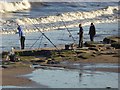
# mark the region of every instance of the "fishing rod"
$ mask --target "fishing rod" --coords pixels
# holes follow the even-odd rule
[[[65,23],[62,18],[60,18],[65,27],[68,32],[70,37],[72,37],[74,44],[75,42],[75,40],[73,36],[67,27]],[[58,11],[57,14],[59,15]]]
[[[29,20],[33,25],[35,28],[36,26],[36,29],[40,31],[40,32],[51,44],[58,50],[59,50],[53,42],[41,31],[33,22]]]

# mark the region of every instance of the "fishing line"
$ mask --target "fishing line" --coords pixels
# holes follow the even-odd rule
[[[39,47],[37,48],[40,48],[42,42],[43,36],[43,34],[40,40]]]
[[[37,39],[35,39],[36,40],[32,45],[30,48],[30,49],[36,44],[39,39],[41,43],[42,41],[40,40],[43,40],[39,38],[43,38],[43,35],[42,35]],[[32,29],[37,30],[35,28]],[[30,40],[34,40],[34,39],[30,39]],[[38,49],[40,46],[39,44],[39,46]]]
[[[31,20],[29,20],[38,31],[40,31],[41,34],[53,45],[56,49],[57,50],[59,50],[55,44],[42,32]]]
[[[61,18],[60,18],[62,22],[69,34],[69,37],[72,37],[74,44],[75,42],[75,40],[73,36],[67,27],[65,23],[62,18],[62,15]],[[58,11],[57,14],[59,15]]]
[[[31,49],[37,42],[42,36],[42,34],[33,44],[30,48]]]

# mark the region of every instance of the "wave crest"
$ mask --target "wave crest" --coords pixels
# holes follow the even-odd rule
[[[31,5],[28,0],[22,0],[24,1],[16,2],[12,2],[0,1],[0,13],[11,12],[24,10],[32,8],[31,7]]]
[[[24,28],[25,33],[34,32],[38,32],[37,28],[36,31],[34,27],[32,24],[36,24],[41,31],[43,30],[44,31],[53,30],[57,29],[66,28],[67,26],[67,28],[78,27],[78,24],[81,23],[82,23],[82,26],[85,26],[90,25],[91,22],[96,23],[94,24],[101,23],[109,23],[116,22],[118,19],[118,13],[114,12],[115,10],[117,11],[119,10],[118,7],[114,6],[109,6],[109,7],[98,10],[87,12],[78,12],[80,11],[74,12],[69,12],[56,15],[52,16],[43,17],[37,18],[29,18],[25,17],[21,19],[16,19],[15,22],[16,22],[22,25],[22,26],[26,26],[28,28]],[[16,33],[16,28],[10,29],[8,33],[8,28],[4,30],[0,30],[3,32],[0,32],[0,33],[5,34],[12,34]],[[8,25],[14,27],[15,27],[14,23],[13,22],[13,26],[11,22],[7,22],[9,23],[4,23],[3,27],[4,25]],[[3,22],[4,21],[0,21],[1,25]],[[64,23],[62,22],[63,20],[64,22]],[[64,26],[66,25],[66,27]],[[65,25],[64,24],[65,22]]]
[[[30,24],[30,20],[31,21],[35,24],[46,23],[51,23],[60,22],[61,20],[62,18],[62,20],[67,22],[68,21],[81,20],[88,19],[92,19],[98,17],[100,17],[105,16],[110,17],[108,16],[114,14],[114,10],[118,11],[119,10],[117,6],[109,6],[109,7],[102,9],[94,11],[88,12],[78,12],[80,11],[76,12],[71,12],[55,15],[57,16],[49,16],[41,18],[29,18],[17,19],[17,22],[20,24]]]

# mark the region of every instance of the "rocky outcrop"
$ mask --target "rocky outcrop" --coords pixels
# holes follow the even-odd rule
[[[83,53],[78,56],[78,57],[83,59],[87,59],[93,56],[92,55],[91,53]]]
[[[87,41],[83,44],[87,47],[103,47],[105,45],[100,42],[97,42]]]
[[[117,49],[120,49],[120,36],[110,36],[112,37],[107,37],[103,39],[103,42],[109,44],[111,44],[111,46]]]
[[[110,37],[106,37],[103,39],[103,43],[108,44],[110,44],[120,42],[120,37],[118,36],[108,36]]]
[[[103,40],[103,42],[95,42],[87,41],[83,44],[87,47],[89,47],[90,50],[93,50],[94,49],[96,51],[105,50],[105,49],[105,48],[102,47],[106,47],[107,50],[107,48],[115,47],[113,48],[120,49],[120,37],[118,36],[108,36],[110,37],[105,37]],[[109,45],[110,45],[110,46],[109,47]],[[91,47],[92,47],[92,48],[91,49]],[[94,47],[95,48],[93,48],[93,47]],[[96,49],[96,47],[97,47],[97,48]]]
[[[111,46],[117,49],[120,49],[120,42],[114,42],[116,43],[112,43]]]

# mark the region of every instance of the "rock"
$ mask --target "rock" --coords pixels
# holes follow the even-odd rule
[[[46,64],[59,64],[61,62],[57,61],[51,60],[46,60]]]
[[[2,65],[2,69],[3,67],[4,69],[9,67],[7,66]]]
[[[106,47],[106,49],[116,50],[114,49],[116,48],[109,46],[111,47]]]
[[[97,47],[104,47],[106,45],[104,44],[97,44]]]
[[[105,47],[103,46],[105,45],[100,42],[94,42],[88,41],[83,44],[87,47]]]
[[[100,52],[101,54],[106,55],[110,55],[117,54],[117,52],[111,51],[104,51]]]
[[[91,50],[100,51],[100,49],[95,47],[91,47],[87,49]]]
[[[19,56],[36,56],[49,57],[51,55],[51,51],[49,50],[17,50],[19,51],[15,51],[15,54]]]
[[[103,51],[106,50],[106,47],[99,47],[99,51]]]
[[[120,43],[118,42],[114,42],[116,43],[113,43],[110,45],[116,49],[120,49]]]
[[[113,43],[118,42],[120,41],[120,37],[118,36],[108,36],[110,37],[105,37],[103,40],[104,43],[109,44]]]
[[[38,60],[36,61],[35,62],[41,63],[46,61],[44,60]]]
[[[65,55],[60,55],[62,54],[58,55],[58,56],[63,57],[65,57]]]
[[[87,47],[96,47],[95,43],[90,41],[88,41],[83,44]]]
[[[48,61],[47,65],[48,64],[59,64],[59,62],[57,61]]]
[[[89,53],[84,53],[78,56],[78,57],[83,59],[87,59],[91,57],[91,54]]]
[[[97,52],[95,51],[91,52],[94,54],[97,54]]]
[[[106,89],[111,89],[111,87],[106,87]]]
[[[75,50],[76,54],[87,53],[91,52],[87,50],[76,50],[76,52]]]
[[[92,54],[91,56],[96,57],[97,55],[96,54]]]

